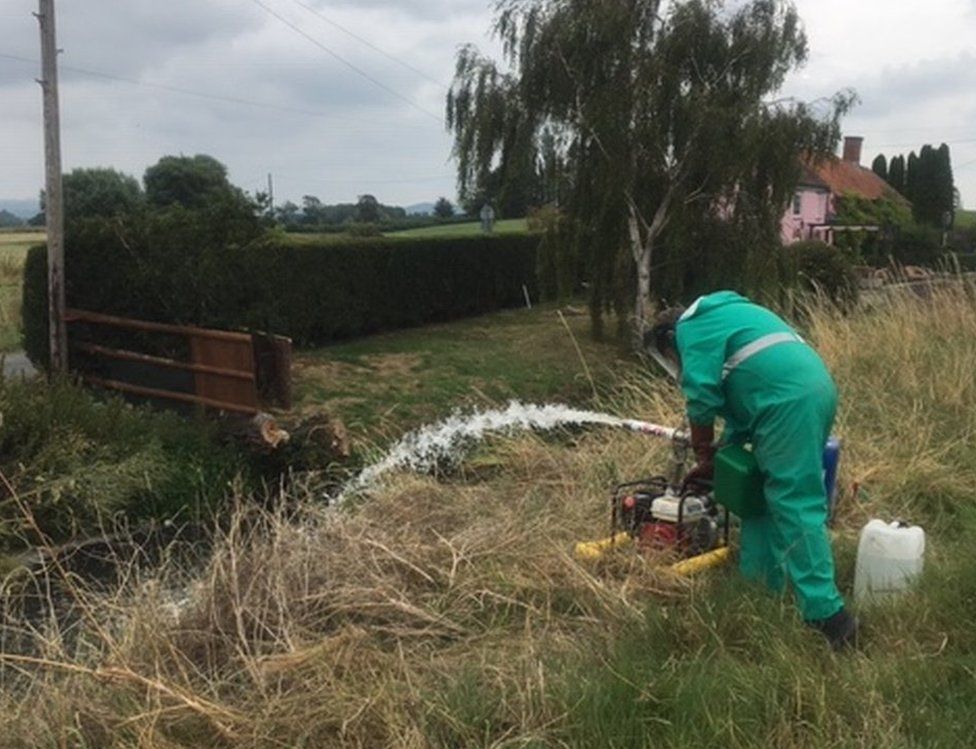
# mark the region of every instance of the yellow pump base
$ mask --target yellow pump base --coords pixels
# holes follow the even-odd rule
[[[611,549],[626,546],[633,542],[632,536],[627,532],[620,532],[614,536],[595,541],[577,543],[575,547],[575,556],[582,561],[592,561],[602,558],[605,553]]]
[[[699,572],[719,566],[728,561],[730,554],[729,547],[723,546],[702,554],[674,563],[668,567],[674,573],[681,576],[691,576]],[[575,547],[575,556],[582,561],[594,561],[600,559],[611,549],[624,547],[634,542],[629,532],[621,532],[614,536],[595,541],[577,543]]]
[[[670,567],[671,571],[682,576],[690,576],[702,571],[716,567],[728,561],[730,554],[730,550],[728,546],[723,546],[697,556],[674,563]]]

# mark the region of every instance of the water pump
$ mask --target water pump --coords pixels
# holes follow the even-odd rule
[[[677,490],[663,477],[652,478],[621,484],[615,487],[611,496],[611,530],[614,537],[621,533],[627,533],[642,550],[665,552],[680,558],[694,557],[714,549],[728,540],[728,513],[721,514],[706,487],[696,486],[683,493]]]
[[[679,572],[695,571],[699,566],[709,566],[724,560],[728,553],[729,527],[729,512],[716,504],[709,482],[696,482],[682,488],[682,481],[690,449],[689,440],[684,432],[633,421],[633,430],[669,439],[674,449],[668,476],[661,475],[616,485],[610,497],[611,535],[599,541],[576,544],[576,556],[582,559],[597,559],[613,547],[636,543],[640,551],[661,552],[670,557],[682,560],[672,567]]]

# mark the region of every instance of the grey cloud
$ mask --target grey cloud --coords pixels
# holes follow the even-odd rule
[[[861,113],[866,116],[881,116],[895,113],[908,107],[920,107],[933,100],[949,96],[972,100],[976,99],[976,88],[973,83],[976,64],[976,55],[967,52],[951,58],[921,60],[915,64],[884,69],[880,74],[853,83],[862,100]]]
[[[845,88],[854,88],[860,101],[854,112],[857,117],[870,118],[901,117],[913,111],[921,111],[946,99],[951,99],[956,106],[976,106],[976,88],[973,84],[976,54],[965,52],[952,57],[923,59],[909,65],[889,66],[863,75],[828,78],[821,76],[806,76],[793,79],[788,86],[789,93],[805,100],[814,100]]]
[[[0,90],[10,87],[20,86],[26,84],[34,84],[35,79],[40,75],[39,64],[0,57]]]
[[[306,4],[316,6],[320,12],[327,14],[330,9],[380,9],[417,18],[432,19],[444,19],[452,16],[481,13],[494,4],[494,0],[333,0],[329,2],[310,0],[301,0]]]
[[[260,187],[268,170],[275,173],[279,198],[296,200],[308,192],[329,200],[349,199],[369,190],[385,201],[411,202],[454,193],[449,137],[439,123],[356,74],[248,0],[60,0],[59,19],[63,64],[152,83],[315,112],[318,116],[185,95],[63,71],[63,96],[65,166],[111,165],[137,175],[165,153],[210,153],[228,164],[232,178],[248,190]],[[473,41],[490,54],[498,52],[487,39],[493,0],[301,0],[360,36],[445,84],[450,82],[457,45]],[[849,55],[835,53],[836,63],[811,59],[808,79],[796,84],[797,94],[811,99],[853,84],[864,99],[850,121],[873,128],[918,125],[909,119],[914,109],[951,100],[954,111],[976,104],[963,79],[976,61],[972,53],[954,59],[921,61],[905,68],[881,69],[885,59],[860,59],[853,44]],[[43,175],[40,130],[40,98],[34,66],[0,59],[0,160],[4,165],[0,197],[27,197],[35,195]],[[443,90],[303,10],[294,0],[261,0],[381,82],[439,116],[443,114]],[[36,0],[0,0],[0,52],[37,59]],[[853,62],[866,72],[857,80],[830,80],[832,70],[850,69]],[[940,48],[937,40],[921,40],[932,55]],[[945,124],[949,117],[929,119]]]
[[[58,4],[58,32],[63,64],[91,68],[119,75],[136,75],[141,71],[159,64],[187,49],[211,42],[232,39],[249,30],[259,29],[265,21],[250,7],[230,0],[168,0],[162,3],[155,0],[88,0],[84,2],[66,2]],[[12,23],[0,31],[0,48],[9,49],[13,47],[37,57],[37,29],[30,12],[36,8],[36,3],[25,0],[16,0],[23,12],[23,17],[11,13]]]

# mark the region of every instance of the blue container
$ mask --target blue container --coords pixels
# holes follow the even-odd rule
[[[831,436],[828,440],[824,451],[823,460],[824,480],[828,510],[828,523],[833,521],[836,499],[838,493],[837,478],[840,459],[841,444],[838,438]]]

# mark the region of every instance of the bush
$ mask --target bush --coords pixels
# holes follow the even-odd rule
[[[21,302],[21,325],[23,344],[29,357],[35,364],[46,368],[49,362],[47,283],[47,250],[45,245],[36,245],[28,250],[25,260],[23,275],[23,294]]]
[[[91,534],[123,517],[134,522],[180,516],[185,520],[207,514],[225,496],[234,477],[247,473],[243,457],[232,445],[217,442],[215,426],[201,419],[185,419],[171,413],[153,413],[144,408],[135,408],[116,397],[100,403],[94,396],[64,380],[0,380],[0,412],[4,413],[0,433],[0,466],[43,533],[56,542],[80,534]],[[32,538],[27,521],[16,502],[0,502],[0,551],[17,548]]]
[[[139,182],[131,176],[110,168],[76,168],[64,176],[63,181],[65,222],[71,222],[82,218],[119,216],[138,209],[144,203],[144,196]]]
[[[912,224],[899,229],[893,243],[892,257],[897,263],[905,265],[919,265],[931,267],[938,265],[944,253],[941,243],[942,233],[937,229],[916,224]]]
[[[352,237],[377,237],[382,235],[382,231],[379,225],[374,223],[350,223],[345,226],[347,234]]]
[[[858,280],[853,260],[849,253],[843,249],[814,240],[809,240],[792,244],[785,248],[795,265],[799,288],[804,290],[822,293],[835,303],[847,305],[857,300],[858,293]]]
[[[291,337],[298,345],[311,346],[380,331],[455,319],[523,303],[523,283],[534,294],[537,237],[513,235],[483,237],[403,239],[384,238],[350,239],[345,243],[293,245],[270,237],[231,246],[205,227],[169,213],[146,217],[134,226],[123,227],[104,221],[87,222],[75,228],[66,245],[66,292],[69,306],[142,319],[222,328],[262,330]],[[47,361],[46,260],[42,249],[30,252],[26,266],[23,308],[25,349],[33,361],[43,364]]]

